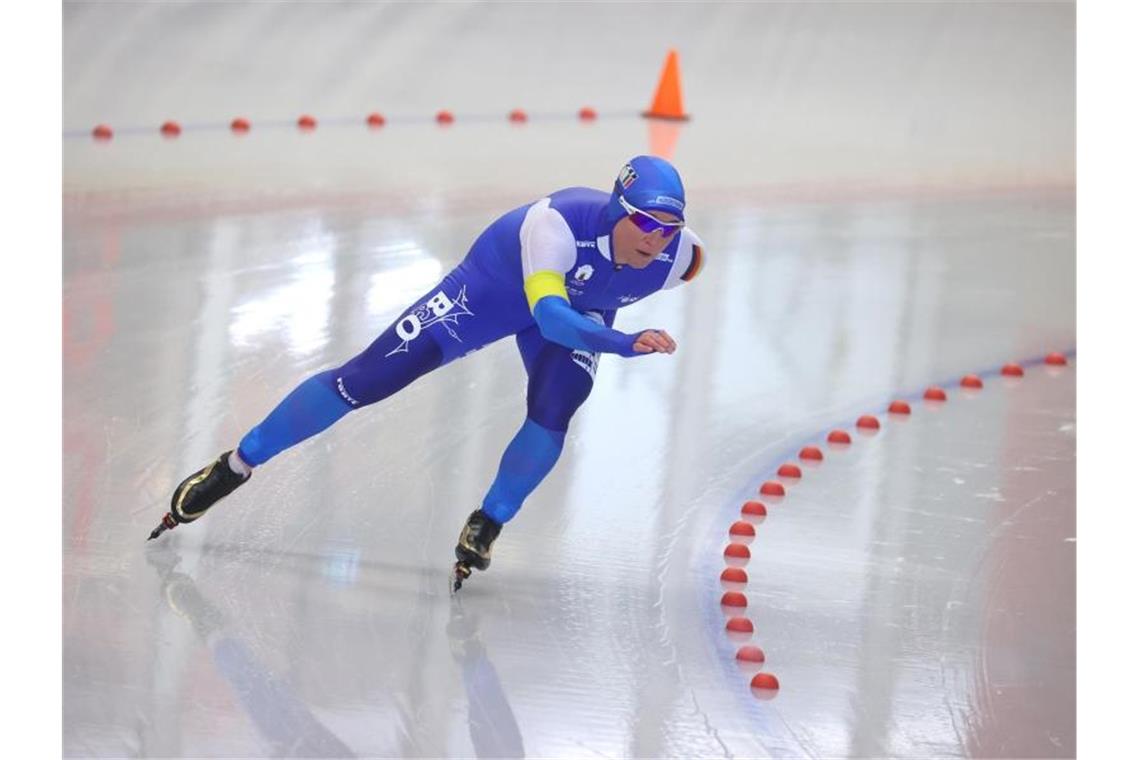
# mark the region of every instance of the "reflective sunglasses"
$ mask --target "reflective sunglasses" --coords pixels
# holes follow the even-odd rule
[[[656,231],[660,230],[665,238],[670,237],[684,227],[684,221],[670,222],[662,221],[648,213],[631,205],[622,196],[618,196],[619,202],[635,225],[645,234],[651,234]]]

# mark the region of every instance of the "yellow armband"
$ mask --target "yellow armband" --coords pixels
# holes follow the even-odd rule
[[[524,288],[529,307],[533,311],[538,301],[544,297],[554,295],[569,301],[569,297],[566,288],[564,274],[550,270],[543,270],[534,273],[525,279]]]

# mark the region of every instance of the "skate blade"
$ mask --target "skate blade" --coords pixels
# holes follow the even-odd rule
[[[178,524],[170,513],[167,513],[160,524],[149,534],[148,541],[156,539],[160,535],[167,530],[173,529]]]
[[[450,593],[454,596],[461,588],[464,581],[470,577],[472,571],[470,567],[462,562],[457,562],[454,566],[450,575]]]

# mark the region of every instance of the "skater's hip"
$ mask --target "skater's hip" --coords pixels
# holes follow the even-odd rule
[[[519,332],[535,324],[520,284],[517,289],[488,275],[465,260],[414,302],[393,324],[396,335],[405,345],[422,338],[430,339],[440,347],[445,364],[502,338]]]

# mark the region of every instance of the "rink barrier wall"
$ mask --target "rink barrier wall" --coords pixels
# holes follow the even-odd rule
[[[756,623],[749,614],[748,584],[751,580],[746,569],[751,557],[750,544],[762,538],[764,521],[778,518],[784,500],[794,497],[794,487],[812,470],[826,466],[829,453],[849,449],[858,439],[875,437],[892,418],[909,417],[926,405],[951,405],[954,397],[946,391],[952,389],[974,395],[984,392],[987,380],[1003,377],[1010,380],[1023,380],[1027,369],[1041,367],[1061,370],[1076,356],[1076,348],[1063,352],[1057,352],[947,379],[912,392],[900,394],[868,413],[858,416],[850,426],[855,432],[854,437],[843,424],[821,430],[781,453],[760,470],[760,478],[749,486],[742,506],[739,498],[733,501],[714,525],[730,524],[726,532],[718,533],[717,550],[721,567],[718,593],[706,596],[705,617],[715,629],[726,676],[737,678],[745,673],[753,696],[764,701],[776,698],[780,685],[777,674],[778,661],[767,671],[768,661]],[[719,595],[719,612],[709,609]],[[711,552],[705,564],[712,565]]]

